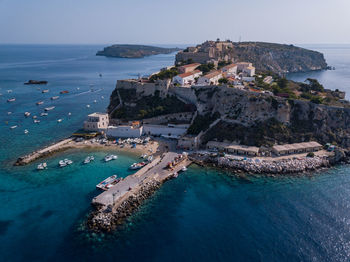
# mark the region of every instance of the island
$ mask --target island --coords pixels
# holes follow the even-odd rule
[[[166,48],[153,46],[143,45],[120,44],[110,46],[106,47],[101,51],[98,51],[96,55],[99,56],[113,57],[120,58],[142,58],[146,56],[148,56],[160,54],[167,54],[181,50],[178,48]]]
[[[327,65],[322,54],[296,47],[274,44],[239,43],[242,50],[238,52],[236,43],[218,40],[205,42],[195,47],[189,47],[177,54],[174,65],[161,69],[147,77],[118,80],[115,89],[111,95],[107,112],[90,114],[84,123],[83,131],[72,135],[72,137],[18,159],[15,165],[25,165],[32,161],[69,148],[85,148],[93,145],[118,150],[149,146],[141,155],[148,159],[139,163],[140,170],[110,186],[102,193],[92,199],[93,210],[88,217],[86,227],[93,231],[110,231],[116,228],[165,182],[185,172],[188,166],[194,163],[199,165],[225,169],[237,175],[261,174],[273,176],[309,172],[350,161],[350,102],[345,99],[345,92],[326,88],[315,79],[308,78],[303,82],[295,82],[285,78],[285,72],[316,70],[326,69]],[[283,59],[277,53],[283,53]],[[266,54],[273,54],[269,59]]]

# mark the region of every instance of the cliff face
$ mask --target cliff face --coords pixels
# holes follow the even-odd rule
[[[334,142],[345,148],[350,147],[350,108],[333,107],[311,103],[311,102],[299,100],[289,100],[272,96],[265,94],[245,91],[232,88],[218,87],[207,87],[187,91],[194,93],[197,98],[196,105],[200,115],[219,113],[223,120],[210,130],[204,140],[211,140],[215,138],[222,141],[226,139],[231,141],[235,141],[250,145],[267,145],[277,143],[287,143],[307,141],[314,139],[324,144]]]
[[[286,45],[260,42],[245,42],[241,43],[234,43],[234,55],[236,60],[252,62],[255,67],[260,71],[272,71],[276,73],[307,72],[308,71],[327,69],[327,64],[322,53],[290,45]]]
[[[128,58],[141,58],[147,56],[159,54],[166,54],[180,50],[177,48],[164,48],[152,46],[140,45],[113,45],[103,49],[102,51],[98,51],[96,55],[109,57]]]

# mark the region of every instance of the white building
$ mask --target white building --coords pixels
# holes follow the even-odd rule
[[[199,78],[202,74],[203,73],[199,70],[195,70],[191,72],[188,72],[181,74],[178,75],[173,78],[173,84],[179,84],[182,86],[191,85],[195,83],[196,78]]]
[[[237,64],[237,68],[238,72],[243,72],[244,69],[250,67],[254,66],[251,64],[253,63],[247,62],[237,62],[239,63],[235,63]]]
[[[84,130],[87,131],[93,131],[97,132],[101,131],[106,130],[109,124],[109,118],[107,113],[93,113],[89,115],[87,121],[84,121]]]
[[[172,125],[170,124],[166,126],[164,125],[156,125],[147,124],[143,125],[143,134],[148,135],[164,136],[166,137],[177,138],[185,134],[189,126],[188,124],[180,125]]]
[[[255,74],[255,67],[251,66],[244,68],[243,71],[242,71],[245,76],[249,77],[253,77]]]
[[[106,132],[106,135],[109,137],[122,138],[133,138],[140,137],[142,136],[143,128],[142,126],[140,127],[124,125],[119,125],[121,126],[109,126]]]
[[[222,68],[222,71],[225,75],[226,73],[227,78],[229,76],[235,76],[237,73],[237,68],[238,68],[236,64],[230,64]]]
[[[198,79],[197,84],[198,86],[211,85],[216,85],[220,82],[217,81],[223,77],[222,72],[217,70],[218,71],[213,71],[209,73],[208,74],[203,76]]]

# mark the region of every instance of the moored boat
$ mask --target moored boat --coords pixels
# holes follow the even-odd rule
[[[49,113],[44,113],[44,112],[39,115],[41,116],[47,116],[48,114]]]
[[[17,99],[13,98],[9,98],[11,99],[7,99],[7,102],[13,102]]]
[[[24,113],[25,117],[29,117],[30,116],[30,112],[26,112]]]
[[[60,94],[66,94],[70,92],[67,90],[63,90],[65,91],[61,91]]]
[[[48,93],[49,91],[49,89],[46,89],[42,90],[42,93]]]
[[[63,121],[62,119],[58,119],[57,122],[59,123]]]
[[[123,179],[122,178],[118,178],[117,175],[113,175],[105,179],[98,184],[97,183],[96,188],[100,189],[105,190],[105,191],[114,186],[119,182]]]
[[[9,128],[13,129],[17,128],[17,125],[13,125],[15,126],[12,126]]]
[[[91,163],[89,162],[94,161],[94,156],[87,156],[84,161],[83,163],[86,164]]]
[[[145,166],[147,163],[143,162],[139,162],[141,163],[133,163],[129,168],[129,169],[134,170],[139,169]]]
[[[45,163],[41,163],[37,166],[37,170],[43,170],[47,168],[47,163],[43,162]]]
[[[34,121],[32,122],[36,123],[40,123],[40,120],[34,119]]]
[[[36,105],[40,105],[44,103],[43,101],[40,101],[36,102]]]
[[[62,167],[68,166],[69,165],[73,163],[73,161],[68,159],[63,159],[65,160],[60,160],[59,162],[59,166]]]
[[[185,166],[183,166],[181,170],[183,172],[187,171],[187,167]]]
[[[116,160],[117,158],[117,156],[115,155],[107,155],[106,157],[105,155],[104,161],[107,162],[108,162],[112,160]]]
[[[59,98],[59,96],[55,96],[51,97],[51,100],[55,100]]]
[[[28,134],[29,132],[26,128],[24,131],[25,134]]]
[[[45,111],[49,111],[54,109],[55,107],[56,106],[53,106],[45,108]]]

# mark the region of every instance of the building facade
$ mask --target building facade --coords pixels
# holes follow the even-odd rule
[[[125,125],[122,125],[118,126],[109,126],[106,132],[107,137],[122,138],[134,138],[141,137],[143,132],[143,127],[129,126]]]
[[[84,123],[84,130],[87,131],[95,131],[93,132],[105,131],[107,128],[109,124],[109,117],[107,113],[94,113],[89,115],[88,114],[88,118]]]
[[[196,79],[200,77],[202,74],[202,72],[198,70],[196,70],[194,71],[181,74],[178,75],[173,78],[173,84],[178,84],[182,86],[189,86],[195,83]]]
[[[209,73],[208,74],[203,76],[198,79],[197,84],[197,85],[201,86],[201,85],[205,86],[206,85],[217,85],[219,83],[219,79],[221,79],[223,77],[222,72],[217,70]]]
[[[186,73],[194,71],[197,67],[201,65],[200,63],[194,63],[186,65],[185,65],[178,67],[178,69],[179,73],[184,74],[182,73]]]

